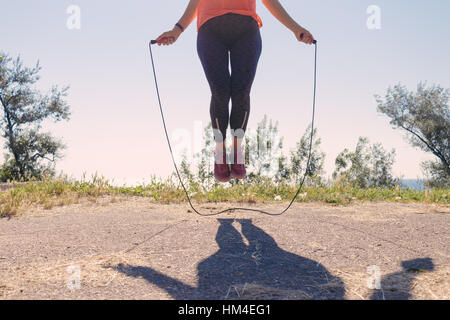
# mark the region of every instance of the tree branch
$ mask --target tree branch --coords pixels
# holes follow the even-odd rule
[[[36,161],[37,158],[40,158],[45,159],[51,162],[54,162],[55,161],[54,157],[53,159],[51,159],[40,153],[38,153],[34,155],[31,158],[31,159],[33,162]]]
[[[416,137],[428,147],[432,152],[435,155],[444,162],[447,167],[449,167],[449,165],[447,161],[444,156],[444,155],[441,154],[441,152],[433,147],[428,143],[427,143],[425,139],[423,138],[418,134],[412,130],[402,125],[400,125],[400,127],[414,135]]]

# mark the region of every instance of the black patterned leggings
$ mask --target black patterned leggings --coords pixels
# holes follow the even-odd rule
[[[262,41],[258,24],[252,17],[230,13],[210,19],[199,29],[197,43],[197,50],[211,90],[212,96],[210,108],[210,113],[213,129],[216,142],[226,139],[227,130],[229,122],[234,135],[242,139],[246,130],[250,112],[250,92],[255,76],[262,49]],[[230,98],[232,103],[231,115],[229,113],[229,106]],[[228,67],[231,61],[231,75]]]

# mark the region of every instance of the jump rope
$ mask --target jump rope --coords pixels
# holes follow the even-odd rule
[[[176,163],[172,149],[167,129],[159,91],[153,55],[151,45],[158,43],[156,40],[152,40],[149,44],[150,53],[154,77],[156,90],[165,134],[172,159],[178,178],[191,208],[197,215],[205,217],[212,216],[216,216],[227,212],[238,211],[256,212],[271,216],[281,216],[290,209],[293,203],[298,196],[302,188],[309,170],[311,158],[314,130],[316,102],[317,80],[317,41],[312,42],[315,47],[314,70],[314,87],[312,112],[311,133],[307,166],[302,180],[295,195],[286,208],[282,211],[278,213],[273,213],[258,209],[234,207],[214,213],[202,213],[196,209],[192,203],[191,199],[183,182]],[[417,250],[390,240],[382,238],[375,234],[371,234],[366,231],[351,227],[344,224],[336,223],[325,220],[319,220],[324,223],[330,224],[361,233],[379,240],[384,241],[392,245],[414,253],[426,256],[426,254]],[[184,220],[168,227],[146,239],[142,242],[125,251],[129,252],[170,228],[175,226],[185,221]],[[300,38],[305,37],[301,33]]]
[[[312,112],[311,131],[308,160],[304,175],[295,195],[292,199],[287,207],[283,211],[276,213],[266,211],[259,209],[233,207],[214,213],[203,213],[197,210],[192,203],[191,198],[182,180],[178,167],[176,163],[167,129],[165,118],[160,95],[155,66],[152,49],[152,45],[157,44],[157,40],[151,40],[149,44],[149,48],[157,96],[162,120],[164,131],[174,167],[179,180],[191,208],[197,215],[205,217],[221,215],[227,212],[241,211],[254,212],[260,213],[271,216],[280,216],[289,210],[301,191],[310,167],[314,131],[315,117],[316,102],[317,80],[317,42],[315,39],[313,42],[315,48],[314,63],[314,84],[313,99]],[[300,37],[301,39],[305,36],[301,33]]]

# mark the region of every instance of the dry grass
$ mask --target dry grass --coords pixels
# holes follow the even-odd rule
[[[39,182],[33,182],[18,184],[12,184],[3,186],[3,191],[0,192],[0,217],[5,216],[13,216],[19,213],[24,212],[32,208],[41,207],[47,210],[57,207],[78,203],[85,199],[91,202],[96,202],[98,198],[105,195],[116,194],[109,186],[107,181],[95,178],[91,183],[77,182],[73,183],[61,178],[62,179],[50,179]]]
[[[247,284],[242,285],[236,285],[230,286],[226,295],[224,299],[227,300],[310,300],[311,296],[301,290],[283,290],[275,288],[266,287],[256,284]]]
[[[142,197],[161,204],[177,204],[186,202],[185,194],[177,182],[169,179],[163,181],[153,180],[148,184],[131,187],[120,187],[112,186],[108,179],[94,175],[90,180],[71,181],[64,177],[60,178],[50,178],[37,182],[3,185],[0,192],[0,216],[10,217],[34,207],[41,207],[48,210],[60,206],[75,204],[85,200],[96,203],[100,197],[109,196],[115,201],[115,197],[120,196]],[[382,201],[394,203],[424,203],[444,205],[449,205],[449,189],[436,189],[424,191],[408,190],[398,188],[376,188],[360,189],[350,186],[336,184],[329,187],[306,187],[297,199],[298,202],[317,202],[339,206],[345,206],[363,201],[377,202]],[[198,184],[188,185],[188,191],[192,199],[199,203],[233,202],[250,204],[273,203],[291,200],[297,190],[297,186],[264,181],[260,183],[253,182],[236,184],[232,186],[220,184],[207,189]]]

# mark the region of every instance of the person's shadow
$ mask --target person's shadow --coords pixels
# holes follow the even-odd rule
[[[434,271],[434,264],[431,258],[417,258],[412,260],[404,261],[401,263],[403,270],[399,272],[392,273],[382,278],[381,283],[381,289],[374,289],[370,300],[407,300],[411,299],[411,290],[413,282],[418,273],[423,272]]]
[[[250,219],[236,220],[242,225],[242,233],[249,243],[245,244],[242,236],[232,224],[235,220],[231,219],[217,219],[220,223],[216,237],[219,247],[218,251],[198,264],[198,287],[193,287],[178,280],[167,276],[148,267],[118,265],[112,268],[131,277],[141,277],[163,289],[175,299],[222,299],[226,298],[271,299],[343,299],[345,292],[344,285],[340,278],[331,275],[320,263],[294,254],[281,249],[277,244],[274,239],[261,229],[255,226]]]

